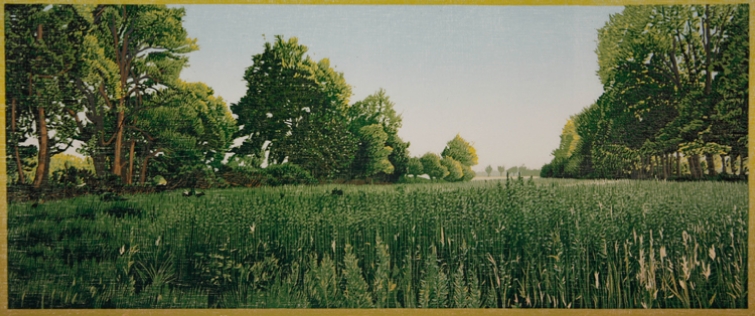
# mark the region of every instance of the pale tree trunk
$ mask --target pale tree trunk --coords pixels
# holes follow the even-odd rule
[[[676,153],[675,151],[676,157],[676,173],[677,177],[680,177],[681,175],[681,157],[678,151]]]

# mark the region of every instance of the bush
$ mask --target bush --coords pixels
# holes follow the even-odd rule
[[[266,173],[263,169],[259,169],[251,167],[239,166],[234,166],[230,167],[225,167],[221,175],[224,180],[231,186],[256,187],[269,184],[272,180],[272,177]]]
[[[55,170],[50,178],[50,183],[54,185],[73,186],[80,185],[86,183],[89,179],[94,177],[94,174],[90,170],[77,168],[73,166],[68,166],[67,168]]]
[[[228,183],[224,179],[217,176],[213,170],[206,166],[184,166],[179,169],[177,173],[173,174],[167,182],[170,188],[179,188],[190,187],[202,189],[227,187]]]
[[[270,165],[264,169],[265,173],[271,177],[269,184],[273,186],[303,184],[316,184],[317,180],[307,171],[298,165],[291,163],[282,163],[284,164]]]

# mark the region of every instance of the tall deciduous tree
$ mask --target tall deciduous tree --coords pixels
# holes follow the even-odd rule
[[[394,168],[394,172],[384,174],[385,179],[389,181],[396,181],[402,175],[408,172],[407,167],[409,158],[408,151],[409,143],[402,140],[398,135],[398,130],[402,124],[402,117],[394,109],[394,104],[390,99],[385,90],[379,89],[378,91],[362,100],[355,103],[348,108],[347,112],[347,116],[349,123],[349,129],[354,135],[358,135],[361,128],[365,126],[377,124],[381,126],[388,137],[386,138],[385,145],[393,149],[388,158],[389,161]],[[353,169],[358,171],[364,169],[369,162],[355,159]]]
[[[326,58],[316,63],[306,56],[307,47],[299,44],[295,36],[287,40],[277,35],[274,43],[266,43],[263,52],[252,57],[253,65],[246,69],[244,78],[247,83],[247,92],[238,103],[232,104],[231,109],[238,117],[238,122],[241,127],[236,136],[246,138],[243,144],[235,150],[235,154],[263,159],[267,157],[268,163],[282,163],[286,161],[304,165],[314,175],[320,177],[344,173],[354,157],[355,141],[346,131],[345,111],[351,91],[342,74],[334,71]]]
[[[692,177],[701,178],[706,172],[701,167],[704,158],[708,176],[716,175],[714,156],[741,156],[742,147],[736,146],[747,141],[744,134],[746,106],[746,61],[749,52],[742,34],[746,34],[748,20],[747,5],[685,5],[657,6],[627,6],[623,12],[611,16],[609,21],[598,33],[598,48],[599,76],[604,86],[604,93],[596,102],[574,118],[578,137],[577,146],[568,159],[557,157],[547,167],[553,175],[612,177],[669,177],[675,168],[677,176],[681,174],[680,157],[685,156]]]
[[[142,133],[140,139],[132,138],[139,144],[141,161],[139,182],[145,184],[150,169],[167,177],[180,176],[168,170],[178,170],[182,167],[201,168],[205,166],[219,168],[233,140],[233,136],[237,129],[234,119],[222,98],[215,97],[212,89],[202,83],[188,83],[178,80],[172,89],[167,89],[144,97],[145,110],[139,112],[135,120],[137,124],[133,127]],[[150,168],[150,164],[153,160],[157,162],[157,166]]]
[[[71,146],[75,130],[74,120],[76,115],[69,116],[68,112],[75,112],[77,106],[72,82],[81,70],[81,44],[87,25],[86,21],[79,16],[71,5],[7,5],[6,10],[6,43],[7,61],[6,76],[7,80],[6,97],[11,102],[10,117],[11,127],[8,139],[12,142],[14,159],[20,182],[24,180],[22,158],[22,149],[19,143],[29,137],[37,138],[37,165],[33,183],[34,188],[42,188],[48,177],[51,156],[63,151]]]
[[[172,85],[187,62],[185,54],[198,49],[195,39],[188,38],[182,23],[185,12],[183,8],[169,8],[164,5],[99,5],[95,7],[84,7],[80,10],[90,12],[92,27],[85,41],[88,70],[78,83],[79,90],[83,93],[87,119],[92,124],[88,128],[80,124],[80,130],[88,129],[80,140],[89,145],[87,149],[94,157],[96,169],[103,169],[104,162],[109,160],[111,173],[129,180],[133,174],[136,138],[143,133],[136,128],[138,113],[145,108],[143,102],[144,96]],[[109,145],[113,150],[104,150]],[[128,156],[128,162],[123,161]],[[106,158],[109,153],[111,158]]]

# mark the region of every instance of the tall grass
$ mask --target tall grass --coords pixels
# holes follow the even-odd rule
[[[574,181],[540,180],[533,182],[511,181],[450,184],[413,184],[390,186],[338,186],[345,194],[330,195],[335,186],[314,186],[215,190],[200,198],[184,198],[179,192],[130,196],[127,202],[103,202],[92,196],[46,203],[34,209],[28,204],[11,204],[9,210],[9,299],[11,308],[180,308],[225,307],[259,308],[278,307],[414,307],[499,308],[522,307],[563,308],[747,308],[747,184],[705,182],[681,183],[646,181]]]

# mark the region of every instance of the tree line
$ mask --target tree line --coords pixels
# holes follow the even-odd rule
[[[628,6],[620,13],[612,15],[604,27],[598,30],[598,75],[605,90],[596,102],[570,118],[562,130],[560,146],[552,152],[554,159],[540,170],[543,177],[608,178],[684,178],[697,179],[715,177],[744,178],[746,174],[748,118],[749,26],[749,4],[731,5],[678,5]]]
[[[362,100],[350,104],[352,92],[342,73],[335,71],[327,58],[315,62],[307,54],[307,48],[294,37],[276,36],[272,42],[265,43],[263,52],[252,56],[253,63],[244,74],[248,90],[239,102],[229,105],[203,82],[184,82],[179,77],[181,70],[188,66],[188,53],[199,49],[196,39],[189,38],[183,23],[185,9],[156,5],[5,5],[6,45],[6,76],[8,173],[11,184],[28,185],[37,190],[51,184],[51,158],[72,148],[91,162],[93,171],[71,166],[72,172],[80,174],[78,182],[93,178],[100,183],[127,185],[144,185],[157,176],[173,186],[196,186],[198,181],[206,185],[227,184],[222,175],[237,179],[251,176],[249,171],[272,166],[289,166],[270,171],[322,181],[360,179],[395,182],[408,172],[409,144],[397,135],[403,121],[385,91],[381,89]],[[444,163],[457,180],[474,162],[452,146]]]

